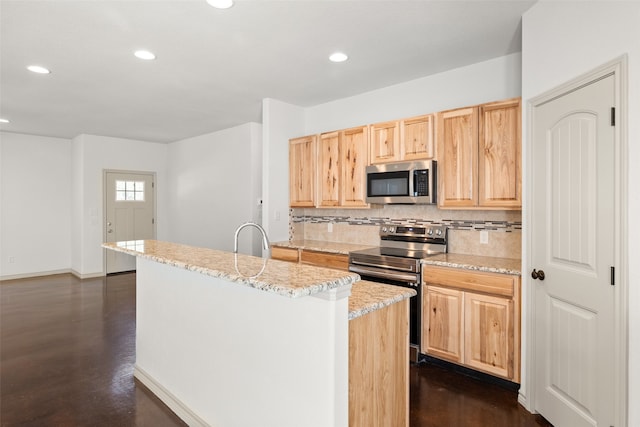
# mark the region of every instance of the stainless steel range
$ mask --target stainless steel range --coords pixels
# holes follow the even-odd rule
[[[412,359],[415,360],[419,351],[421,332],[421,320],[422,304],[421,285],[422,275],[421,260],[430,256],[447,252],[447,227],[443,225],[415,226],[392,225],[380,226],[380,247],[350,252],[349,257],[349,271],[358,273],[363,280],[373,281],[411,288],[416,290],[418,295],[410,299],[410,344],[412,348]]]

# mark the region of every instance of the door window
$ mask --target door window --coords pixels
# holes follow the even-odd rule
[[[144,181],[126,181],[118,180],[114,183],[116,184],[116,201],[145,201],[145,196]]]

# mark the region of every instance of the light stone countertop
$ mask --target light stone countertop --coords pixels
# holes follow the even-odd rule
[[[338,254],[348,255],[350,251],[360,250],[374,247],[371,245],[342,243],[314,240],[294,240],[292,241],[284,241],[271,243],[271,246],[283,247],[287,248],[309,250]]]
[[[356,318],[409,298],[417,294],[415,290],[408,288],[368,281],[359,281],[353,284],[351,291],[351,295],[349,298],[349,321]]]
[[[422,265],[432,265],[488,272],[506,274],[521,275],[521,259],[504,258],[470,255],[447,253],[448,254],[435,255],[422,260]]]
[[[221,278],[261,290],[293,298],[314,294],[355,283],[359,279],[359,275],[343,271],[270,259],[265,259],[252,256],[155,240],[139,240],[102,244],[104,248],[136,256],[209,276]]]

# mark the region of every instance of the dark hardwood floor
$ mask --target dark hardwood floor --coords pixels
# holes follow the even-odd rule
[[[80,280],[71,275],[60,275],[0,282],[0,425],[4,427],[23,426],[181,426],[185,424],[141,384],[132,378],[135,358],[135,273],[100,278]],[[470,427],[475,426],[508,427],[549,426],[541,417],[532,415],[518,405],[516,393],[433,365],[421,364],[411,367],[411,427]]]

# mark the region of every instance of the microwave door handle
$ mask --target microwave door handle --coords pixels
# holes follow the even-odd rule
[[[409,196],[417,196],[416,190],[417,188],[417,177],[418,175],[416,170],[413,170],[412,173],[412,188],[409,189]]]

